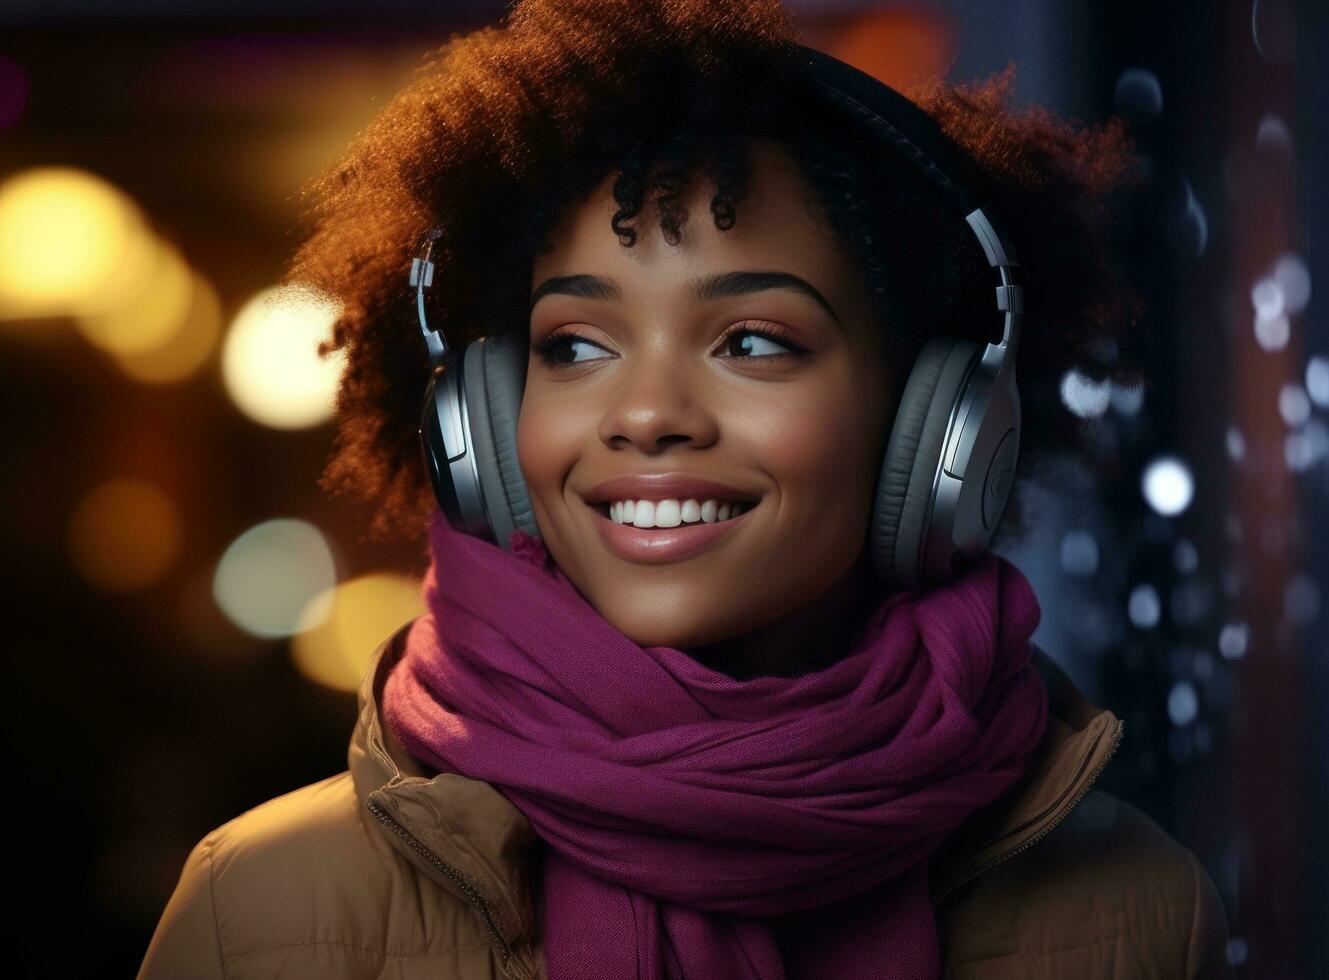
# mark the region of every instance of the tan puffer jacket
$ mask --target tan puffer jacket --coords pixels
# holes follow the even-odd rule
[[[206,835],[191,852],[146,953],[138,980],[249,980],[253,978],[428,978],[432,980],[545,978],[535,894],[542,847],[526,817],[489,784],[449,773],[427,778],[381,723],[377,704],[385,677],[399,658],[408,623],[377,648],[358,694],[359,714],[348,751],[349,770],[261,804]],[[1182,978],[1232,977],[1226,956],[1228,925],[1215,887],[1196,857],[1139,809],[1091,786],[1117,747],[1123,726],[1114,714],[1089,704],[1060,668],[1040,650],[1034,659],[1051,692],[1051,719],[1034,768],[1012,791],[951,834],[932,862],[932,887],[947,979],[960,980]]]

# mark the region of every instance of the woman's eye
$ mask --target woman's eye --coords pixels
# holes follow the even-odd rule
[[[769,360],[795,356],[805,353],[805,348],[784,337],[781,329],[773,327],[760,329],[740,326],[730,330],[721,340],[720,356],[746,360]],[[605,358],[593,356],[594,350],[605,351],[603,347],[575,333],[565,331],[552,333],[530,343],[530,350],[547,365],[554,368],[565,368]],[[579,356],[578,349],[584,349],[588,356]],[[604,356],[613,356],[606,351]]]
[[[545,363],[555,367],[564,367],[599,359],[594,357],[577,357],[575,348],[576,344],[589,348],[604,350],[592,342],[576,334],[568,333],[560,334],[552,334],[531,343],[531,351],[541,358]]]
[[[801,350],[798,346],[777,336],[773,331],[761,330],[749,328],[739,328],[732,331],[726,336],[722,349],[730,355],[744,359],[755,357],[766,358],[795,354]]]

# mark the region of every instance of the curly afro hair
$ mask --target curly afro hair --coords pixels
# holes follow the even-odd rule
[[[315,224],[284,278],[319,288],[341,302],[341,313],[319,355],[344,348],[347,362],[338,395],[335,445],[321,479],[322,488],[375,506],[369,537],[418,539],[436,502],[421,457],[416,427],[430,369],[406,287],[406,271],[430,228],[442,229],[429,313],[454,348],[480,336],[527,328],[531,264],[562,208],[583,198],[611,172],[618,209],[611,222],[624,248],[636,241],[632,221],[650,201],[667,242],[678,242],[684,189],[697,171],[710,180],[714,225],[725,230],[739,220],[752,138],[771,138],[795,155],[809,189],[808,200],[850,247],[876,300],[892,363],[908,367],[927,338],[938,332],[989,342],[1001,334],[992,273],[966,224],[899,152],[853,134],[812,102],[806,73],[794,59],[797,32],[789,11],[777,0],[523,0],[497,25],[451,38],[357,138],[341,161],[305,189]],[[1144,303],[1113,256],[1114,198],[1141,181],[1139,160],[1121,119],[1086,128],[1055,118],[1042,108],[1012,109],[1015,68],[1010,66],[983,82],[957,86],[936,79],[907,93],[962,150],[963,182],[975,200],[994,209],[1017,249],[1027,303],[1017,371],[1024,407],[1021,457],[1001,536],[1023,531],[1020,485],[1038,460],[1082,448],[1081,420],[1060,405],[1060,382],[1073,367],[1095,380],[1137,385],[1143,373],[1124,353]]]

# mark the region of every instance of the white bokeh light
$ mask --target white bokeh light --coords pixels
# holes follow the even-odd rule
[[[329,336],[340,309],[332,299],[310,288],[298,285],[272,288],[259,293],[238,312],[223,344],[222,371],[227,390],[239,408],[257,422],[278,429],[308,428],[325,422],[333,415],[336,393],[345,359],[343,351],[337,351],[324,360],[317,356],[317,346]]]
[[[1144,583],[1136,586],[1131,592],[1128,601],[1128,616],[1134,626],[1141,629],[1150,629],[1158,624],[1161,614],[1161,601],[1157,590],[1150,584]]]
[[[1272,275],[1281,292],[1284,308],[1290,314],[1300,313],[1306,306],[1309,301],[1311,293],[1311,280],[1309,271],[1303,259],[1297,253],[1289,252],[1281,256],[1275,263]]]
[[[1285,384],[1280,388],[1279,401],[1279,407],[1280,415],[1289,426],[1296,426],[1305,422],[1309,417],[1311,409],[1310,401],[1304,387],[1294,382]]]
[[[1169,717],[1176,726],[1183,727],[1194,722],[1198,714],[1199,705],[1197,692],[1194,686],[1190,681],[1182,680],[1173,685],[1168,697],[1168,709]]]
[[[1257,341],[1264,350],[1280,350],[1286,347],[1290,337],[1290,321],[1284,313],[1275,317],[1267,319],[1256,316],[1254,323],[1254,329]]]
[[[1249,626],[1243,622],[1233,622],[1223,625],[1219,635],[1218,644],[1221,655],[1226,659],[1239,659],[1245,655],[1249,642]]]
[[[1285,312],[1284,295],[1280,284],[1273,277],[1265,277],[1256,282],[1251,291],[1251,301],[1258,318],[1268,320],[1280,316]]]
[[[1329,359],[1321,357],[1313,357],[1309,359],[1306,371],[1305,386],[1310,399],[1318,406],[1329,408]]]
[[[1304,472],[1312,468],[1329,454],[1329,430],[1319,418],[1313,418],[1308,421],[1306,425],[1285,435],[1284,448],[1285,462],[1292,471]]]
[[[335,561],[328,543],[322,532],[307,522],[294,519],[275,519],[259,524],[240,535],[225,551],[214,573],[213,588],[214,600],[231,621],[250,634],[264,638],[286,637],[312,628],[328,616],[336,583]],[[314,600],[325,596],[323,603]]]
[[[1112,393],[1112,385],[1109,380],[1096,381],[1086,376],[1076,369],[1072,368],[1063,375],[1060,388],[1061,399],[1068,409],[1074,414],[1082,418],[1094,418],[1102,416],[1110,405]]]
[[[1173,456],[1164,456],[1156,459],[1147,466],[1142,474],[1141,487],[1145,499],[1154,510],[1165,516],[1174,516],[1183,512],[1189,505],[1193,497],[1194,485],[1190,470],[1182,460]]]

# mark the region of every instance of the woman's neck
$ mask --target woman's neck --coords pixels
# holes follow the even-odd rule
[[[849,572],[830,589],[793,613],[737,637],[691,648],[685,651],[695,660],[736,680],[746,680],[761,676],[795,677],[825,669],[851,653],[853,640],[866,615],[880,598],[880,586],[871,569],[868,552],[865,548]]]

